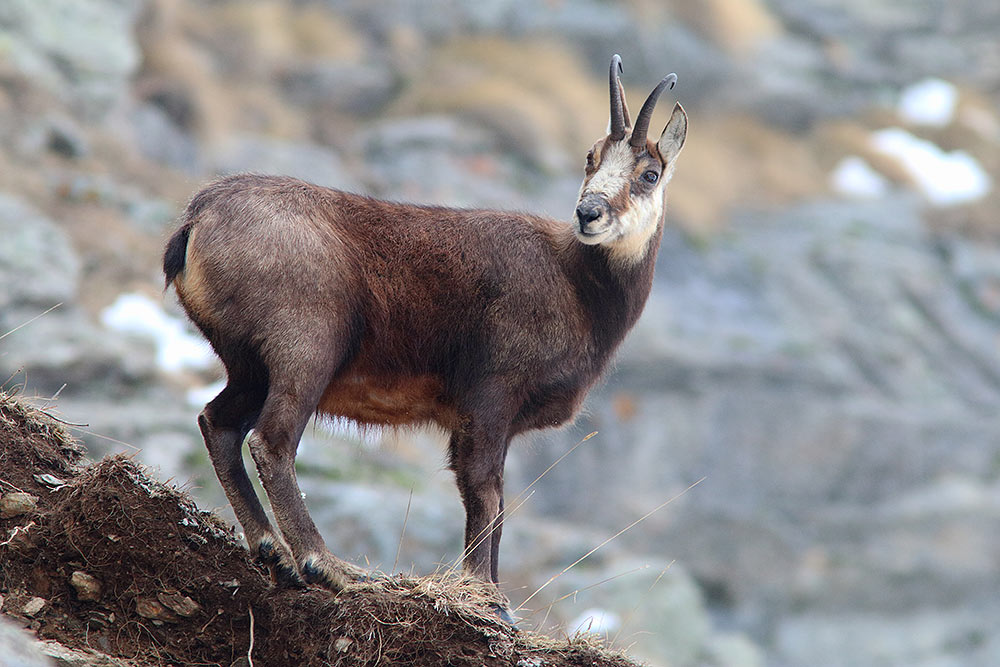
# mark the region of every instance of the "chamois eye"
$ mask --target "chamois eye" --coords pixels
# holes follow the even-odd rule
[[[641,175],[642,179],[648,183],[653,184],[657,182],[659,175],[656,171],[652,170],[647,170]]]
[[[594,168],[594,151],[590,150],[587,155],[586,166],[588,170]]]

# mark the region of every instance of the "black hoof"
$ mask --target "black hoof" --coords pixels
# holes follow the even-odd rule
[[[342,579],[331,576],[329,572],[321,567],[312,559],[308,559],[303,564],[301,570],[305,581],[309,584],[321,586],[333,591],[339,591],[344,588],[345,583]]]
[[[305,583],[293,567],[288,564],[282,557],[281,551],[271,542],[262,542],[258,547],[257,560],[269,569],[276,585],[285,588],[305,588]]]
[[[306,582],[312,584],[322,584],[326,579],[325,574],[311,561],[306,561],[302,567],[302,574]]]
[[[279,587],[299,589],[305,588],[305,582],[294,569],[280,562],[279,564],[272,566],[271,570],[275,581]]]
[[[504,622],[512,626],[514,630],[517,630],[517,622],[514,616],[510,612],[506,606],[494,603],[495,604],[490,605],[491,610]]]
[[[257,558],[259,562],[269,567],[279,562],[281,558],[280,550],[272,543],[267,541],[259,543],[257,550]]]

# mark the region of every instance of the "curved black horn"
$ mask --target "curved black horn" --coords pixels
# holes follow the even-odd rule
[[[621,57],[616,53],[611,60],[609,77],[610,81],[610,139],[613,141],[619,141],[625,138],[625,126],[622,94],[618,79],[619,73],[623,72]]]
[[[645,148],[648,128],[651,117],[658,98],[665,88],[669,87],[672,88],[678,79],[676,73],[671,73],[662,79],[646,99],[636,118],[634,128],[629,143],[634,149],[641,149]]]

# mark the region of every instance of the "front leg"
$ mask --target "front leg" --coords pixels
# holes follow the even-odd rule
[[[485,581],[498,582],[498,556],[503,518],[503,469],[509,442],[509,437],[491,437],[480,430],[467,428],[452,435],[449,447],[451,459],[451,468],[455,471],[457,484],[466,512],[464,563],[467,572]]]

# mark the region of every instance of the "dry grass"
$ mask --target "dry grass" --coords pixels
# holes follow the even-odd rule
[[[672,0],[669,4],[679,19],[734,56],[746,56],[755,48],[766,40],[779,34],[781,30],[780,23],[760,0],[705,0],[695,3],[682,0]]]
[[[670,219],[677,220],[690,231],[699,234],[711,234],[720,229],[732,210],[747,207],[764,207],[780,205],[826,193],[828,175],[809,140],[775,128],[749,116],[701,114],[692,120],[681,163],[669,189]]]
[[[607,122],[606,86],[593,79],[570,54],[569,50],[552,43],[526,43],[487,37],[462,37],[450,41],[434,50],[424,68],[416,76],[393,109],[396,114],[444,113],[465,116],[485,125],[501,136],[510,148],[532,164],[545,168],[564,168],[567,153],[578,154],[580,165],[591,143],[602,134]]]

